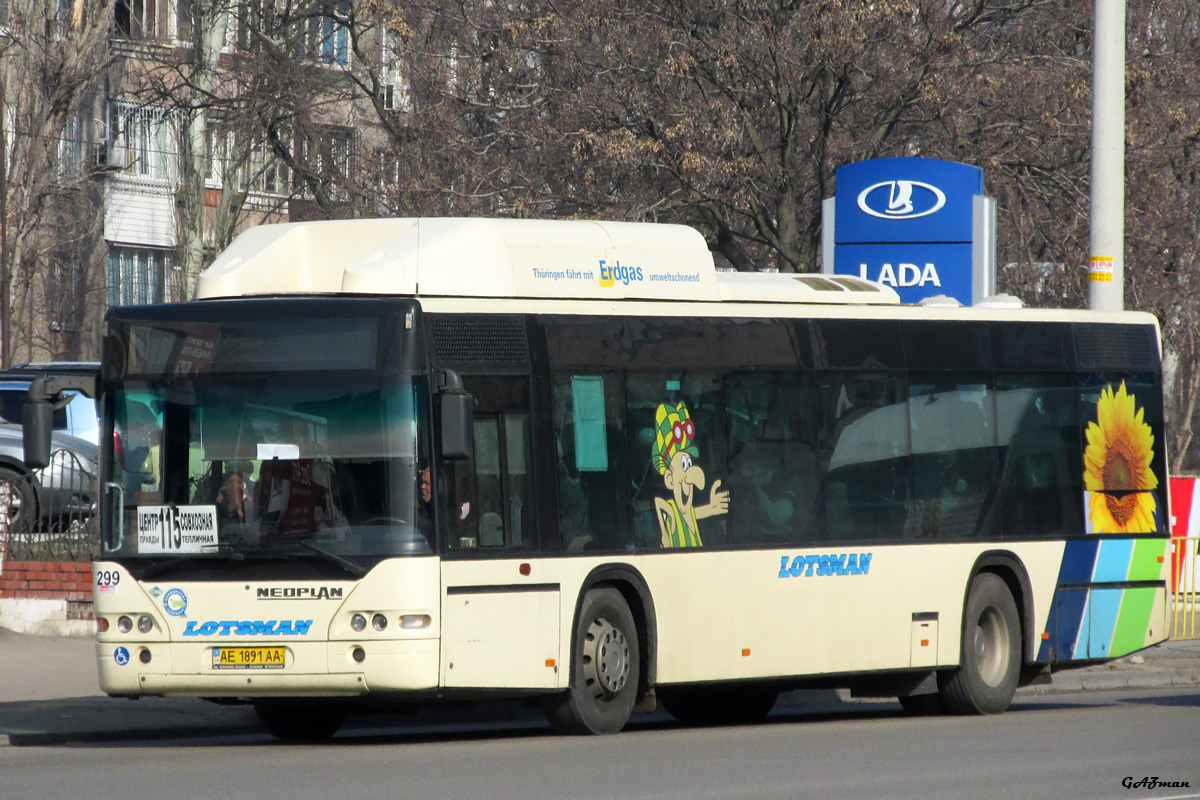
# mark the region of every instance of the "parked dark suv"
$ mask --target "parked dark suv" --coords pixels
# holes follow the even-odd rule
[[[96,403],[92,398],[75,393],[71,402],[54,414],[51,464],[42,470],[30,471],[24,463],[21,413],[29,386],[38,376],[67,374],[95,376],[99,374],[99,362],[46,362],[19,365],[0,373],[0,483],[9,486],[8,511],[10,529],[16,531],[60,528],[91,513],[95,505],[95,466],[98,453],[99,431]]]

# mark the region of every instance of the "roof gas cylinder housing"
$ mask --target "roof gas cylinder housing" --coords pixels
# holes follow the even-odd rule
[[[294,223],[258,226],[243,232],[198,279],[197,299],[282,294],[376,294],[431,297],[542,298],[556,299],[844,303],[899,303],[896,293],[887,287],[854,277],[770,273],[718,272],[703,236],[692,227],[668,224],[590,221],[462,218],[411,218]]]

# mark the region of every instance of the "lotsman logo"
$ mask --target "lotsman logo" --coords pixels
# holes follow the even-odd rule
[[[946,196],[938,187],[923,182],[904,180],[893,180],[880,182],[866,188],[858,195],[857,205],[865,213],[882,219],[913,219],[934,214],[945,205]]]
[[[271,620],[267,621],[225,620],[223,621],[206,621],[202,623],[195,621],[189,621],[183,633],[184,636],[270,636],[306,636],[314,620]]]

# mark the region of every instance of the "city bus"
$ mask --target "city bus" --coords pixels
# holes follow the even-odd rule
[[[286,741],[332,737],[350,713],[504,699],[540,704],[555,732],[601,735],[620,731],[634,713],[663,709],[684,722],[752,721],[768,714],[782,691],[818,687],[897,699],[909,713],[1002,713],[1020,686],[1049,681],[1052,671],[1121,657],[1166,639],[1168,508],[1159,329],[1150,314],[1026,309],[1009,297],[965,307],[949,301],[903,306],[892,289],[851,276],[718,271],[702,234],[686,226],[613,222],[421,218],[266,225],[246,231],[200,276],[195,301],[109,310],[97,393],[102,416],[100,546],[93,573],[100,687],[112,697],[187,696],[252,705],[267,731]]]

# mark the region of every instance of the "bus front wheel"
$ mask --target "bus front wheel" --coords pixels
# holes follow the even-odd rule
[[[341,728],[347,714],[341,707],[325,703],[284,700],[261,700],[254,703],[255,712],[264,729],[273,736],[285,742],[321,742],[329,739]]]
[[[616,734],[625,726],[632,712],[640,678],[640,652],[637,627],[626,601],[617,588],[601,587],[590,590],[584,597],[573,641],[570,687],[565,691],[547,698],[543,709],[555,732],[576,735]]]
[[[1016,690],[1021,664],[1021,631],[1016,604],[1006,583],[995,574],[982,573],[971,582],[964,614],[962,649],[960,664],[955,670],[939,674],[939,692],[948,710],[958,714],[990,714],[1003,712],[1009,706]]]

